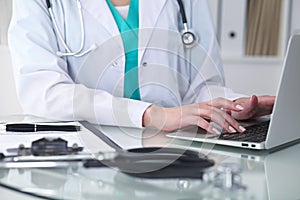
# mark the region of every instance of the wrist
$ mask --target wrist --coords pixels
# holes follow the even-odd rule
[[[145,111],[142,118],[142,126],[145,127],[149,127],[151,123],[151,118],[150,116],[151,110],[153,106],[154,105],[152,105],[148,107]]]
[[[150,105],[145,111],[143,115],[142,122],[143,127],[148,127],[161,128],[161,117],[163,117],[165,112],[163,107],[161,107],[154,105]]]

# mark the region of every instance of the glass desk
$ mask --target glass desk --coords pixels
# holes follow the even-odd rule
[[[185,141],[167,138],[163,132],[158,132],[151,130],[147,130],[102,126],[95,127],[100,130],[115,141],[120,146],[127,149],[137,147],[158,146],[187,147],[205,154],[216,162],[215,166],[206,171],[203,179],[150,179],[136,178],[122,173],[112,168],[84,168],[81,162],[75,162],[59,168],[0,168],[0,183],[2,187],[7,188],[16,193],[25,194],[28,199],[78,199],[82,200],[105,199],[175,199],[181,200],[186,199],[199,199],[212,200],[216,199],[237,200],[241,199],[245,200],[286,199],[300,199],[300,192],[299,188],[300,182],[300,144],[297,143],[293,145],[272,153],[264,151],[262,152],[238,149],[219,146],[211,146],[200,143],[192,143]],[[91,145],[96,144],[95,138],[91,138],[92,142],[83,143]],[[79,137],[85,137],[80,134]]]

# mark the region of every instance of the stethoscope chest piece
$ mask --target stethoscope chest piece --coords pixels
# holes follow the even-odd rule
[[[195,46],[199,40],[199,38],[197,34],[192,30],[189,27],[185,10],[184,5],[182,1],[183,0],[177,0],[179,7],[182,20],[183,25],[183,29],[181,32],[181,38],[182,42],[186,49],[187,48],[191,48]]]
[[[183,30],[181,33],[181,38],[183,43],[186,48],[191,48],[193,47],[198,43],[199,39],[199,38],[195,32],[191,30]]]

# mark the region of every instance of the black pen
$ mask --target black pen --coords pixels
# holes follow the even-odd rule
[[[80,131],[80,126],[74,125],[49,125],[39,124],[21,123],[16,123],[12,124],[6,124],[5,126],[5,130],[8,132],[30,132],[49,131],[54,131],[69,132],[73,132]]]

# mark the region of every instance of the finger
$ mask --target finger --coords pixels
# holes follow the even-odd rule
[[[240,111],[244,109],[243,106],[239,105],[239,104],[229,100],[222,98],[218,98],[208,102],[208,105],[219,108],[220,109],[225,109],[235,111]]]
[[[276,96],[258,96],[258,103],[264,106],[269,106],[273,107],[275,102]]]
[[[228,125],[227,129],[225,129],[227,132],[232,133],[239,132],[241,133],[245,131],[246,129],[242,126],[241,126],[239,122],[234,119],[231,115],[231,112],[229,115],[227,112],[218,110],[217,108],[215,111],[216,112],[221,116],[224,118],[227,123],[227,124],[224,125]]]
[[[214,107],[206,107],[201,110],[200,111],[199,115],[204,118],[208,120],[210,120],[216,123],[225,130],[229,133],[243,132],[245,131],[245,128],[240,125],[237,121],[225,112],[218,109]]]
[[[215,133],[213,134],[221,135],[221,132],[214,127],[206,120],[200,117],[198,119],[197,126],[201,127],[202,128],[210,133]]]
[[[253,107],[257,106],[258,104],[258,97],[256,95],[252,95],[250,99],[250,106]]]
[[[258,100],[254,99],[256,98],[254,96],[251,103],[254,109],[252,109],[256,111],[255,112],[253,115],[255,117],[257,117],[265,115],[271,114],[274,106],[275,101],[275,97],[273,96],[261,96],[257,97]]]
[[[233,117],[225,112],[215,108],[213,108],[214,112],[218,115],[212,116],[212,120],[221,126],[225,130],[229,133],[244,132],[245,130],[245,128],[240,125]]]
[[[222,108],[219,110],[221,110],[225,112],[230,115],[232,114],[232,111],[227,109]]]

